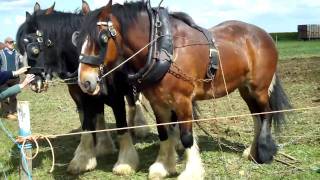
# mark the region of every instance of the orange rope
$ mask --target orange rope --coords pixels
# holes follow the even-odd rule
[[[51,142],[48,137],[50,136],[45,136],[40,134],[38,135],[32,135],[25,137],[23,137],[19,136],[15,142],[22,143],[21,147],[22,149],[22,153],[25,157],[26,159],[31,160],[35,159],[39,152],[39,146],[37,141],[39,140],[37,139],[45,139],[48,143],[49,144],[52,156],[52,165],[50,171],[51,174],[54,170],[55,160],[55,156],[53,147]],[[31,141],[35,143],[36,145],[36,152],[32,157],[28,157],[23,150],[24,150],[24,147],[27,141]]]

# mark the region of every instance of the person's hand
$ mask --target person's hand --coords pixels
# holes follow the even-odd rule
[[[27,74],[25,80],[19,85],[21,89],[22,89],[31,82],[35,79],[35,75],[33,74]]]
[[[26,72],[30,67],[31,66],[25,66],[27,67],[23,67],[17,70],[18,71],[13,71],[13,75],[16,76],[18,76]]]

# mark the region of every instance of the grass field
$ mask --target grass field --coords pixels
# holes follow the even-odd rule
[[[280,59],[284,60],[293,59],[299,59],[315,57],[319,57],[320,55],[320,41],[280,41],[277,45],[279,51]]]
[[[288,119],[286,127],[281,134],[277,135],[276,139],[280,147],[280,152],[292,156],[295,160],[290,159],[284,155],[278,154],[273,164],[259,165],[241,158],[242,150],[251,143],[252,135],[252,117],[245,117],[199,123],[203,128],[211,134],[211,136],[206,135],[198,126],[194,126],[199,138],[199,144],[201,151],[201,155],[206,171],[206,179],[320,179],[320,110],[316,109],[296,112],[288,114]],[[66,173],[66,168],[79,141],[79,136],[52,139],[56,157],[55,169],[53,173],[48,173],[51,166],[51,153],[47,144],[41,141],[39,154],[33,161],[33,179],[146,179],[149,167],[155,159],[158,151],[159,143],[154,127],[148,138],[137,140],[135,145],[140,156],[140,170],[135,174],[128,177],[123,177],[112,175],[112,166],[116,161],[117,154],[98,158],[98,167],[93,171],[84,173],[78,176],[72,176]],[[301,41],[278,42],[280,59],[278,71],[284,87],[294,107],[298,108],[316,106],[320,106],[320,103],[312,100],[320,98],[320,41],[305,42]],[[32,129],[33,133],[50,134],[67,133],[80,126],[75,106],[70,98],[65,85],[58,84],[50,87],[47,93],[35,94],[29,90],[19,94],[19,100],[30,100],[31,108]],[[249,113],[249,111],[237,92],[231,94],[230,101],[225,97],[214,101],[204,101],[200,103],[203,118],[224,116]],[[18,179],[19,153],[16,148],[0,129],[0,179]],[[17,136],[17,122],[2,120],[5,126]],[[114,127],[114,119],[110,109],[106,106],[106,121],[110,127]],[[149,119],[149,124],[154,123],[152,115],[146,112],[145,116]],[[178,163],[178,173],[183,169],[183,163]],[[278,161],[288,162],[289,166]],[[175,179],[174,176],[168,179]]]

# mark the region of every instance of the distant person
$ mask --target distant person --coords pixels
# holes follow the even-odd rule
[[[23,88],[31,82],[33,81],[35,76],[32,74],[28,74],[25,79],[21,84],[17,84],[2,91],[0,91],[0,100],[2,100],[10,96],[16,95],[16,94],[20,93]],[[27,71],[27,68],[29,67],[24,67],[16,71],[0,71],[0,85],[2,85],[4,84],[9,80],[22,74]]]
[[[0,50],[0,63],[1,71],[15,71],[19,69],[19,68],[23,66],[22,59],[21,60],[20,55],[14,48],[14,41],[11,37],[7,37],[4,41],[6,47],[4,49]],[[9,97],[2,100],[1,101],[1,109],[5,118],[12,119],[17,119],[17,100],[16,95],[13,95]],[[11,79],[4,83],[4,84],[0,86],[0,90],[1,92],[7,89],[16,85],[20,82],[19,76],[16,76]]]

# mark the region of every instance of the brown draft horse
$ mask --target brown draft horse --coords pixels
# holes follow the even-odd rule
[[[170,15],[171,30],[173,39],[174,52],[173,54],[174,64],[181,70],[176,72],[179,76],[171,71],[165,74],[163,78],[156,83],[142,88],[143,93],[149,101],[155,114],[157,123],[172,122],[176,121],[181,122],[193,120],[193,101],[222,97],[231,92],[238,89],[242,97],[252,113],[258,113],[284,109],[291,107],[276,75],[276,70],[278,55],[275,45],[271,37],[262,29],[253,25],[237,21],[227,21],[209,29],[220,54],[219,67],[215,74],[214,79],[210,82],[198,81],[196,80],[206,78],[209,62],[209,51],[208,42],[203,33],[189,26],[186,22],[186,15],[182,17]],[[128,58],[149,43],[150,31],[151,26],[146,8],[146,2],[132,2],[121,5],[113,5],[111,8],[112,0],[108,4],[89,15],[82,34],[87,38],[82,47],[82,53],[80,60],[103,57],[103,66],[109,69],[120,63],[119,57]],[[263,114],[254,116],[254,136],[251,148],[247,148],[248,158],[260,163],[268,163],[272,161],[277,149],[276,145],[271,135],[271,124],[273,118],[278,124],[283,118],[283,114]],[[149,169],[149,179],[162,178],[176,172],[175,148],[176,144],[175,133],[170,133],[173,128],[166,126],[158,126],[160,142],[160,150],[156,161]],[[193,136],[191,121],[179,124],[180,139],[185,149],[186,159],[186,166],[184,171],[179,175],[178,179],[203,179],[204,171],[197,144]],[[78,81],[83,91],[93,95],[100,90],[97,81],[101,76],[99,66],[80,62]],[[130,70],[136,72],[145,66],[149,49],[145,49],[126,64]],[[114,35],[108,38],[105,47],[101,46],[98,34],[104,31]],[[123,160],[123,167],[131,169],[135,168],[129,160]],[[188,78],[180,78],[184,76],[192,77],[193,81]]]

